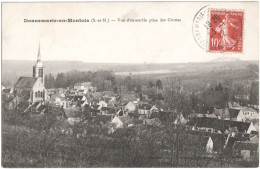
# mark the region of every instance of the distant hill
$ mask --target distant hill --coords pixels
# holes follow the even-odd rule
[[[190,72],[192,73],[196,72],[197,73],[201,72],[214,71],[228,69],[240,69],[246,66],[251,63],[258,65],[258,61],[237,61],[227,62],[219,59],[219,61],[215,61],[200,63],[180,63],[158,64],[143,64],[113,63],[87,63],[79,61],[43,61],[44,69],[44,74],[52,73],[55,77],[59,72],[64,72],[72,70],[85,71],[110,70],[114,71],[116,75],[120,75],[125,76],[130,74],[138,76],[143,75],[149,76],[149,74],[155,77],[167,74],[171,74],[186,73]],[[32,76],[32,68],[36,61],[29,61],[19,60],[21,61],[13,60],[2,60],[2,80],[11,82],[11,84],[14,84],[20,76]]]
[[[226,62],[229,61],[227,62],[234,61],[242,61],[238,58],[230,57],[219,57],[219,58],[209,61],[210,62]]]

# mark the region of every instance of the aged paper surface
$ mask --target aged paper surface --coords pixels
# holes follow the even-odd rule
[[[2,27],[3,51],[3,59],[17,59],[18,55],[22,59],[33,59],[33,51],[28,49],[32,47],[36,48],[38,40],[41,40],[43,44],[42,48],[47,48],[57,46],[54,50],[45,50],[45,57],[47,60],[52,59],[62,59],[69,60],[72,55],[77,56],[79,61],[85,57],[90,56],[85,60],[95,62],[97,58],[106,62],[129,62],[136,63],[141,62],[156,63],[206,61],[214,59],[218,57],[227,56],[238,57],[242,59],[253,60],[258,58],[258,27],[259,23],[258,12],[258,2],[101,2],[77,3],[3,3]],[[242,53],[231,54],[232,53],[208,53],[198,47],[193,35],[193,23],[195,15],[205,6],[210,9],[233,11],[244,11],[243,26],[243,48]],[[34,23],[29,20],[52,20],[69,20],[59,22],[41,22]],[[207,38],[207,32],[203,29],[205,23],[201,23],[201,34]],[[89,20],[89,22],[79,22],[81,23],[70,22],[69,19],[76,20]],[[14,44],[17,50],[12,50]],[[15,9],[16,15],[11,12]],[[97,20],[92,23],[92,19]],[[52,58],[55,54],[57,58]],[[23,42],[26,38],[26,44]]]
[[[259,167],[259,28],[259,2],[35,2],[2,2],[1,30],[2,46],[1,89],[2,167],[49,168],[81,168],[94,167],[111,168],[125,167],[129,168],[144,167],[181,168]]]

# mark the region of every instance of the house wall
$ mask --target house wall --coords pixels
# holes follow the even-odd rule
[[[245,121],[245,115],[244,117],[243,113],[241,109],[240,112],[239,112],[237,117],[237,121]]]
[[[133,103],[129,102],[131,103],[129,103],[125,106],[125,110],[128,110],[130,112],[135,111],[136,107]]]
[[[149,114],[149,110],[142,109],[138,109],[138,113],[141,114],[149,115],[147,114]]]
[[[213,142],[211,138],[210,136],[206,146],[206,153],[212,153],[213,151]]]
[[[118,117],[114,117],[112,121],[110,122],[116,124],[116,128],[123,128],[123,124]]]
[[[256,130],[252,122],[251,123],[247,131],[247,133],[251,133],[251,131],[256,131]]]
[[[100,101],[98,104],[102,107],[107,107],[108,106],[106,102],[104,101]]]
[[[247,119],[251,120],[254,119],[258,119],[259,117],[258,118],[258,113],[256,111],[252,111],[248,110],[249,111],[243,111],[243,114],[246,120]]]
[[[84,86],[82,85],[75,85],[74,88],[76,90],[80,90],[84,89]]]

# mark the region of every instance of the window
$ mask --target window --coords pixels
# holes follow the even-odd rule
[[[39,69],[39,77],[43,77],[43,70],[41,69]]]
[[[37,95],[39,96],[37,97],[41,97],[41,94],[39,90]]]
[[[35,92],[35,96],[37,99],[37,92]]]

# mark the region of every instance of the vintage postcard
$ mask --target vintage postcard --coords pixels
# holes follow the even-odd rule
[[[121,167],[134,168],[166,168],[170,167],[183,168],[217,168],[259,167],[259,2],[233,2],[2,2],[1,25],[1,128],[1,165],[5,168],[117,168]]]

